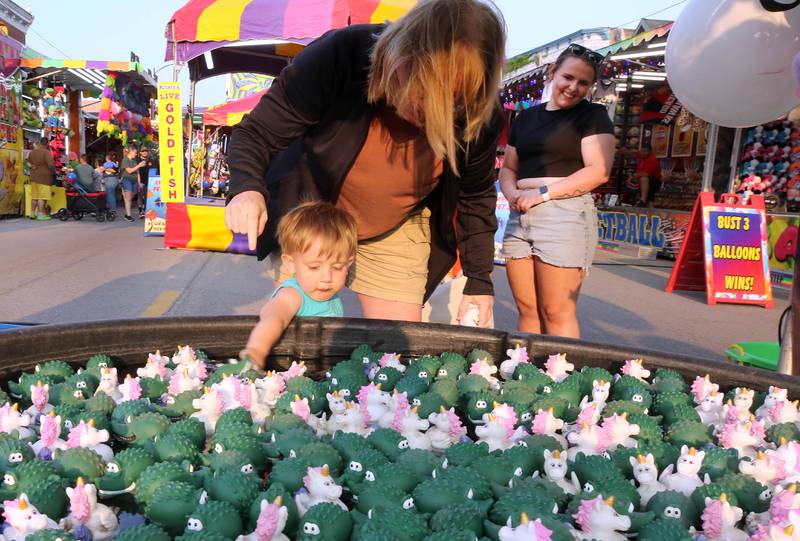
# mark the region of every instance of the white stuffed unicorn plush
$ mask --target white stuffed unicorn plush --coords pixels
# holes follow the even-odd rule
[[[666,467],[659,477],[659,481],[669,489],[677,491],[689,497],[695,489],[702,485],[712,483],[707,473],[702,481],[698,475],[705,455],[705,451],[699,451],[694,448],[689,448],[685,445],[681,447],[681,454],[678,459],[677,464],[677,471],[673,474],[673,465],[671,464]]]
[[[3,502],[5,525],[2,534],[6,541],[23,541],[30,535],[41,530],[58,528],[58,524],[47,516],[39,512],[36,507],[30,503],[26,494],[22,493],[16,500],[7,500]]]
[[[115,538],[119,532],[119,524],[116,514],[107,506],[97,502],[97,490],[93,484],[84,484],[83,479],[78,476],[76,488],[66,488],[70,503],[70,514],[60,521],[60,526],[65,529],[74,533],[81,527],[87,528],[91,532],[93,541],[107,541]]]
[[[557,450],[551,451],[548,449],[544,449],[544,476],[549,480],[558,486],[566,493],[571,495],[575,495],[581,492],[581,486],[579,481],[575,472],[571,472],[570,478],[567,480],[567,472],[568,468],[567,459],[567,453]],[[539,476],[539,472],[537,471],[531,476],[535,478]]]
[[[628,457],[633,471],[633,475],[639,485],[637,489],[641,500],[641,508],[644,509],[649,501],[656,493],[667,490],[667,487],[658,480],[658,470],[653,455],[649,453],[646,455],[639,455],[636,457]]]
[[[335,480],[330,474],[328,464],[321,467],[309,467],[307,471],[307,475],[303,478],[304,490],[299,491],[295,496],[295,502],[297,506],[299,515],[302,517],[312,506],[322,503],[331,503],[336,505],[347,511],[346,505],[341,501],[342,487],[336,484]]]
[[[122,395],[118,388],[118,383],[117,368],[107,368],[100,368],[100,382],[94,394],[104,393],[113,399],[117,404],[122,400]]]

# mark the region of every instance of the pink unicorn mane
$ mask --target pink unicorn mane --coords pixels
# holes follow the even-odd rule
[[[206,380],[208,376],[207,369],[205,362],[201,360],[197,360],[197,377],[202,380]]]
[[[787,476],[787,473],[785,465],[785,461],[781,459],[775,455],[768,455],[768,459],[771,464],[775,467],[777,479],[782,480]]]
[[[5,405],[0,408],[0,419],[7,417],[11,413],[12,409],[12,407],[8,401]]]
[[[566,363],[566,354],[553,354],[555,355],[550,355],[545,363],[545,367],[548,371],[551,368],[555,368],[556,365],[562,363]]]
[[[718,537],[722,532],[722,522],[723,502],[719,500],[712,500],[705,508],[702,513],[701,517],[703,529],[705,533],[712,537]]]
[[[367,425],[370,421],[369,413],[367,407],[367,403],[368,395],[377,387],[372,383],[362,386],[359,391],[357,396],[357,400],[364,420]]]
[[[521,347],[518,349],[511,350],[518,353],[517,357],[517,361],[520,363],[529,363],[529,355],[526,347]]]
[[[596,504],[603,501],[602,497],[598,496],[597,498],[591,499],[586,499],[582,500],[577,511],[573,516],[576,522],[583,531],[586,532],[590,526],[590,519],[594,511]]]
[[[84,421],[80,421],[79,424],[70,429],[68,436],[67,445],[70,448],[80,447],[80,438],[82,433],[84,432],[87,425]]]
[[[317,474],[321,476],[322,474],[322,467],[310,467],[308,470],[308,474],[303,477],[303,483],[306,490],[311,491],[311,482],[312,484],[311,475],[312,472]]]
[[[707,380],[703,377],[697,376],[692,384],[691,389],[691,393],[698,402],[705,398],[705,392]]]
[[[457,437],[461,436],[463,426],[461,420],[455,412],[451,409],[446,409],[445,413],[448,419],[449,425],[449,432],[448,432],[451,437]]]
[[[277,528],[279,520],[279,516],[280,506],[273,504],[268,504],[261,512],[258,518],[255,532],[257,535],[259,540],[270,541],[277,532]]]
[[[84,486],[77,485],[70,496],[70,509],[71,513],[80,523],[85,524],[89,521],[90,515],[90,507],[88,498]]]
[[[168,388],[168,394],[175,396],[180,394],[180,379],[181,375],[179,371],[177,371],[171,376]]]
[[[2,515],[6,522],[10,522],[11,518],[11,515],[8,510],[11,509],[18,509],[20,502],[19,498],[14,500],[7,500],[3,502],[4,511],[3,511]]]
[[[31,399],[33,404],[38,410],[42,410],[47,403],[49,398],[49,394],[47,389],[42,384],[41,386],[37,385],[33,389],[31,393]]]
[[[300,376],[304,373],[304,366],[301,364],[293,361],[291,365],[287,371],[281,374],[285,382],[295,377]]]
[[[724,425],[718,437],[719,443],[725,448],[730,448],[732,444],[732,439],[733,435],[736,431],[738,422],[729,422]]]
[[[479,375],[481,374],[480,369],[482,365],[482,364],[481,360],[477,360],[471,364],[470,367],[470,374],[475,374]]]
[[[250,384],[247,384],[240,382],[235,392],[235,398],[245,409],[250,410],[252,407],[252,394]]]
[[[141,398],[142,394],[142,389],[139,380],[136,378],[129,378],[126,382],[129,398],[131,400],[137,400]]]
[[[780,525],[788,519],[789,512],[792,508],[794,497],[796,495],[789,490],[783,490],[778,494],[774,495],[770,503],[769,509],[770,521],[770,525]]]
[[[550,415],[551,415],[549,411],[540,409],[535,416],[532,422],[531,426],[531,430],[533,434],[543,435],[547,433],[547,426]]]
[[[225,402],[223,394],[217,390],[211,391],[217,395],[213,398],[215,402],[214,401],[215,408],[214,412],[217,417],[221,416],[224,411],[225,407]]]
[[[584,422],[590,425],[595,425],[596,421],[597,409],[594,404],[590,404],[581,410],[578,416],[576,423],[580,426]]]
[[[751,423],[751,434],[758,438],[762,440],[765,438],[765,433],[764,422],[757,420],[753,420]]]
[[[604,451],[612,446],[613,440],[613,424],[606,422],[602,425],[597,432],[598,436],[596,447],[596,451]]]
[[[385,367],[390,362],[388,361],[393,361],[396,357],[396,353],[388,353],[388,352],[383,354],[379,360],[379,366],[381,367]]]
[[[623,365],[622,370],[621,370],[624,375],[630,375],[632,368],[633,360],[626,360]]]
[[[48,448],[54,442],[60,433],[59,427],[55,416],[44,415],[41,419],[40,437],[43,444]]]
[[[542,523],[540,518],[535,521],[534,533],[535,537],[535,541],[552,541],[552,534],[553,532]]]
[[[290,405],[293,414],[301,418],[305,423],[308,419],[310,414],[310,408],[307,402],[301,399],[297,400],[294,400]]]
[[[410,414],[410,407],[405,393],[398,393],[394,395],[396,402],[395,416],[392,422],[392,428],[398,432],[402,432],[402,424],[404,419],[407,414]]]

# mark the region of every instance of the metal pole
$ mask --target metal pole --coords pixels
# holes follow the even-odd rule
[[[175,21],[173,21],[171,25],[171,31],[173,47],[173,76],[172,80],[177,82],[180,69],[177,59],[177,46],[175,26]]]
[[[789,331],[792,347],[792,368],[788,373],[798,376],[800,364],[800,243],[798,243],[795,259],[795,263],[792,292],[792,313],[791,322],[789,326],[790,332]]]
[[[734,136],[730,165],[731,171],[728,185],[726,193],[732,193],[734,184],[737,176],[739,162],[741,151],[742,128],[736,128]]]
[[[704,167],[701,192],[713,191],[713,175],[716,158],[716,154],[718,145],[719,130],[719,126],[715,124],[709,124],[708,141],[708,145]]]
[[[185,193],[189,193],[190,185],[190,181],[192,177],[193,163],[193,142],[194,130],[193,126],[194,104],[196,84],[196,81],[192,80],[190,84],[190,93],[188,107],[190,130],[188,140],[188,175],[186,181],[186,188]]]

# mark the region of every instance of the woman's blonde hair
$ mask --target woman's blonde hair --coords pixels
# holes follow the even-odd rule
[[[289,255],[306,252],[315,242],[319,242],[321,248],[319,256],[326,258],[330,257],[345,260],[355,257],[358,242],[356,221],[348,212],[330,203],[317,201],[303,203],[288,212],[280,221],[277,231],[278,242],[283,253]]]
[[[505,23],[498,9],[488,1],[470,0],[421,0],[418,5],[397,21],[389,25],[379,38],[373,50],[368,87],[368,100],[371,104],[383,101],[397,109],[403,117],[423,127],[430,145],[438,159],[446,159],[454,172],[458,173],[456,162],[457,151],[478,137],[483,126],[489,121],[498,102],[498,93],[501,83],[505,43]]]

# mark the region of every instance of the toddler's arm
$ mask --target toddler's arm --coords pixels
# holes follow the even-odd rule
[[[296,290],[288,287],[280,290],[277,295],[268,301],[261,310],[259,321],[251,332],[245,349],[240,352],[240,356],[249,356],[257,367],[263,369],[268,354],[285,330],[302,305],[302,299],[300,293]]]

